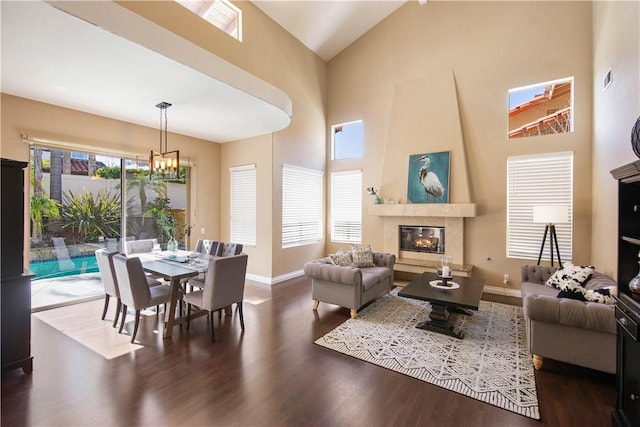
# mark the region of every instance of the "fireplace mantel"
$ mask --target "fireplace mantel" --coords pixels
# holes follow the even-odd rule
[[[369,208],[369,214],[377,216],[394,217],[451,217],[455,218],[476,217],[476,205],[472,203],[459,204],[448,203],[446,204],[387,204],[371,205]]]
[[[400,236],[399,226],[444,226],[446,230],[446,244],[445,255],[450,256],[454,265],[460,266],[456,269],[456,274],[468,276],[473,266],[464,265],[464,224],[465,218],[476,217],[476,205],[472,203],[458,204],[388,204],[370,205],[369,210],[370,215],[382,217],[384,221],[384,251],[395,254],[397,259],[396,270],[403,271],[424,271],[434,266],[441,255],[430,253],[422,253],[400,250],[399,240]]]

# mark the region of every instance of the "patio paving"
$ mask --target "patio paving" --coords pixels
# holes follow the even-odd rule
[[[49,279],[33,280],[31,284],[32,306],[32,311],[39,311],[84,301],[100,298],[104,296],[104,287],[99,273],[87,273],[83,274]]]

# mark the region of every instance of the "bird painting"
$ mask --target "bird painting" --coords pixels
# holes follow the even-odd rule
[[[449,159],[449,152],[441,152],[439,153],[434,153],[414,155],[410,156],[409,175],[408,202],[413,203],[448,203]]]
[[[429,171],[428,169],[430,165],[430,160],[428,155],[424,155],[417,160],[424,161],[424,165],[420,168],[418,177],[421,184],[427,194],[427,202],[428,200],[428,195],[431,195],[434,203],[436,202],[444,196],[444,188],[439,178],[433,171]]]

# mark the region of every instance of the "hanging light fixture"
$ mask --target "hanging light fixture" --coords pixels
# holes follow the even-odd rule
[[[151,150],[149,161],[149,175],[151,179],[162,180],[174,180],[179,179],[179,166],[180,162],[179,155],[179,150],[172,151],[168,151],[168,136],[167,127],[168,123],[167,116],[167,110],[172,104],[165,102],[161,102],[155,106],[160,109],[160,151],[158,152]]]

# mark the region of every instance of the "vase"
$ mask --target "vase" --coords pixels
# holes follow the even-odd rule
[[[377,195],[374,201],[375,204],[382,204],[382,201]]]
[[[170,237],[168,242],[167,245],[167,250],[170,251],[176,251],[178,248],[178,243],[177,241],[174,237]]]
[[[628,286],[631,293],[634,298],[640,298],[640,270],[639,272],[635,277],[631,279]],[[640,253],[639,251],[638,258],[638,262],[640,268]]]

